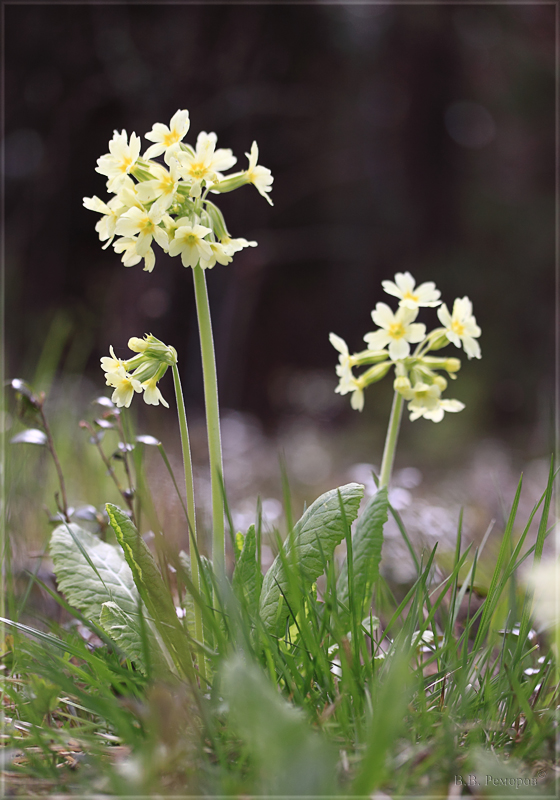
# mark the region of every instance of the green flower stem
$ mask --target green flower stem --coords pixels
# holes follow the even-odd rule
[[[222,486],[223,469],[216,367],[211,320],[205,274],[198,264],[193,270],[196,303],[201,347],[206,414],[211,482],[213,535],[212,542],[212,556],[215,573],[219,579],[225,573],[225,539],[224,504]]]
[[[403,407],[403,397],[399,392],[395,392],[391,412],[384,449],[379,483],[380,487],[388,487],[390,481],[398,436]]]
[[[172,369],[181,439],[183,461],[185,478],[187,519],[189,531],[191,574],[194,587],[200,597],[200,585],[199,566],[197,556],[197,544],[195,510],[193,472],[189,438],[183,394],[177,365],[173,364]],[[195,638],[203,644],[204,638],[202,616],[199,604],[195,599],[194,606],[195,628]],[[199,661],[199,669],[202,678],[206,679],[206,667],[204,655],[201,655]]]

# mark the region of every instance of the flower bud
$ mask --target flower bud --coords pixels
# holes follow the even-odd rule
[[[449,373],[453,373],[458,371],[461,367],[461,361],[457,358],[452,357],[445,360],[445,370]]]
[[[401,394],[405,394],[411,390],[411,383],[408,377],[404,376],[398,376],[395,380],[393,386],[395,391]]]
[[[248,172],[242,172],[230,176],[212,185],[210,189],[214,192],[224,193],[232,191],[251,182],[248,177]]]
[[[229,233],[228,233],[223,215],[219,208],[210,201],[205,201],[206,211],[210,220],[210,226],[213,230],[216,236],[220,241],[225,238],[229,238]]]
[[[438,328],[430,333],[429,338],[429,350],[437,350],[441,349],[445,347],[449,344],[449,339],[448,339],[444,328]]]
[[[442,376],[438,375],[436,375],[433,380],[433,384],[437,386],[442,392],[447,388],[447,383],[446,379]]]
[[[137,353],[141,353],[145,352],[148,347],[148,342],[143,339],[136,337],[131,337],[128,342],[128,346],[130,350],[132,350]]]
[[[385,376],[393,364],[389,361],[384,363],[378,364],[372,367],[360,376],[360,379],[364,387],[380,380],[385,377]]]

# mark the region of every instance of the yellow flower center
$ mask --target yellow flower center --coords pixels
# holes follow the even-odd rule
[[[123,173],[127,173],[132,163],[132,159],[129,157],[122,160],[120,167],[120,171]]]
[[[189,172],[192,177],[196,179],[201,179],[207,174],[207,169],[202,162],[198,163],[192,163],[189,168]]]
[[[394,323],[389,326],[388,333],[391,338],[396,339],[402,338],[405,334],[405,328],[402,323]]]
[[[174,190],[175,183],[171,175],[168,175],[162,178],[160,182],[159,187],[164,194],[171,194]]]
[[[403,294],[403,300],[409,299],[415,302],[418,302],[419,298],[419,296],[408,291],[407,292]]]
[[[198,236],[192,233],[189,233],[185,238],[185,243],[191,246],[195,246],[198,242]]]
[[[163,136],[163,144],[167,147],[177,142],[180,137],[178,131],[173,130]]]
[[[452,323],[451,327],[452,331],[456,333],[459,337],[460,336],[464,335],[465,330],[465,326],[459,321],[455,319]]]

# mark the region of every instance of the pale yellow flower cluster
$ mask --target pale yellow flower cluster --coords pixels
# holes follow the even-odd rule
[[[367,386],[382,379],[393,366],[395,371],[394,388],[407,401],[411,421],[421,417],[437,422],[442,420],[445,412],[458,412],[465,407],[459,400],[441,398],[448,381],[436,371],[446,371],[453,380],[461,365],[457,358],[441,358],[428,355],[430,351],[438,350],[451,343],[459,348],[463,347],[469,359],[482,357],[477,339],[481,332],[472,313],[472,304],[467,297],[455,299],[451,315],[445,304],[441,304],[440,293],[431,281],[417,286],[410,272],[396,273],[394,281],[383,281],[382,286],[387,293],[399,299],[399,307],[395,313],[384,303],[380,302],[372,312],[372,320],[379,328],[363,336],[368,349],[351,355],[346,342],[334,333],[329,334],[331,343],[339,353],[339,363],[335,369],[340,382],[334,391],[342,395],[351,393],[351,407],[361,411],[364,406],[364,391]],[[420,307],[438,307],[437,315],[443,326],[426,334],[426,324],[416,322]],[[367,365],[369,367],[356,378],[353,368]],[[411,354],[411,343],[417,346]]]
[[[144,401],[150,405],[162,405],[169,407],[162,395],[157,384],[165,374],[169,366],[177,363],[177,354],[174,348],[166,345],[151,334],[147,334],[143,339],[134,337],[129,340],[128,345],[129,349],[138,354],[127,360],[118,359],[115,355],[113,347],[109,347],[111,356],[101,357],[101,366],[106,376],[106,384],[114,389],[112,399],[117,407],[130,407],[134,393],[143,392]]]
[[[105,248],[111,245],[128,268],[144,260],[144,270],[152,271],[155,264],[154,242],[172,257],[180,255],[184,267],[212,268],[216,263],[225,265],[231,262],[234,253],[258,243],[241,238],[233,239],[228,231],[222,214],[215,204],[208,199],[208,195],[228,192],[247,184],[253,184],[259,193],[272,205],[270,195],[273,179],[269,169],[258,164],[258,148],[255,141],[246,156],[249,162],[246,170],[224,175],[238,161],[230,149],[217,148],[217,137],[215,133],[200,132],[194,147],[183,141],[189,130],[190,124],[188,110],[178,110],[167,125],[156,122],[144,138],[152,142],[141,157],[140,137],[132,132],[129,139],[126,131],[116,132],[109,144],[109,153],[98,158],[96,171],[107,177],[107,190],[115,195],[107,203],[96,197],[82,199],[84,206],[102,215],[95,227]],[[163,155],[164,165],[153,160]]]

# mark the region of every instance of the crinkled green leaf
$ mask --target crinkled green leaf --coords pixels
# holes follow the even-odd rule
[[[165,645],[171,654],[176,665],[183,673],[190,673],[192,669],[192,659],[185,632],[178,619],[172,596],[161,575],[154,559],[146,544],[127,515],[117,507],[111,504],[106,505],[111,526],[123,551],[139,593]]]
[[[130,569],[120,549],[102,541],[96,536],[74,524],[63,524],[56,528],[51,537],[50,550],[59,589],[73,606],[79,609],[85,616],[101,626],[132,660],[145,670],[145,660],[143,656],[143,636],[147,640],[153,665],[172,667],[172,662],[156,635],[153,622],[147,619],[148,613],[143,609],[145,624],[143,634],[140,616],[141,601]],[[113,610],[112,618],[118,617],[121,628],[109,627],[110,613],[102,610],[107,606]]]
[[[232,581],[234,592],[239,599],[244,598],[250,613],[254,615],[258,607],[258,604],[262,582],[262,575],[256,559],[256,539],[255,526],[251,525],[248,530],[246,536],[244,537],[242,549],[235,567]]]
[[[96,536],[75,524],[64,524],[57,527],[51,535],[50,550],[59,589],[66,597],[70,603],[80,609],[84,615],[96,621],[100,618],[102,605],[113,600],[128,616],[137,620],[139,597],[131,571],[124,558],[121,550],[101,540]]]
[[[387,487],[379,490],[369,502],[356,524],[355,532],[352,538],[353,564],[353,600],[358,619],[361,620],[369,605],[371,598],[373,586],[378,577],[383,540],[383,529],[388,517],[388,500]],[[337,583],[337,594],[338,600],[349,608],[348,563],[344,561]],[[344,620],[344,612],[340,610],[341,615]]]
[[[260,600],[260,615],[264,624],[269,630],[274,631],[282,629],[289,613],[284,597],[290,602],[292,581],[286,571],[293,563],[309,588],[324,570],[324,561],[331,558],[335,548],[345,536],[346,526],[351,524],[357,515],[359,506],[364,490],[362,485],[351,483],[336,489],[332,490],[319,497],[306,511],[294,527],[292,535],[284,543],[283,552],[278,555],[264,578]]]
[[[99,620],[99,624],[103,629],[145,674],[147,670],[147,661],[150,660],[152,667],[159,672],[173,670],[173,665],[151,622],[146,619],[144,628],[138,624],[138,612],[135,619],[122,610],[117,603],[111,601],[103,604]]]

